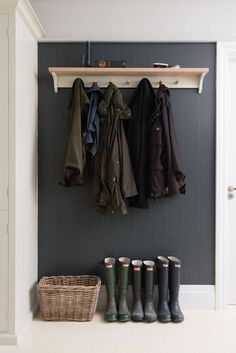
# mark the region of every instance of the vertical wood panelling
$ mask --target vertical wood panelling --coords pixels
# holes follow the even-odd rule
[[[99,273],[99,261],[106,256],[129,256],[133,258],[154,258],[158,255],[175,255],[180,257],[183,263],[182,284],[214,284],[214,249],[215,169],[215,44],[151,43],[93,43],[91,51],[92,66],[98,58],[126,59],[128,66],[151,66],[153,61],[165,61],[187,67],[209,67],[210,71],[204,82],[204,89],[201,95],[190,89],[171,89],[173,112],[180,152],[187,177],[187,195],[150,202],[150,209],[144,210],[129,208],[127,216],[104,216],[96,212],[88,176],[84,185],[70,188],[62,188],[57,183],[63,157],[66,134],[68,106],[71,92],[69,89],[61,89],[58,94],[54,94],[52,79],[48,73],[48,66],[67,66],[80,65],[80,56],[85,47],[85,43],[40,43],[39,48],[39,277],[46,274],[87,273]],[[128,104],[133,91],[132,89],[122,90],[124,98]]]

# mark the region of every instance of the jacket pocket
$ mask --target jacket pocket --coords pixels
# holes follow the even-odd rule
[[[162,132],[161,128],[157,127],[151,130],[151,149],[150,153],[151,157],[151,168],[153,169],[157,169],[162,170],[163,168],[161,161],[161,156],[163,149]]]
[[[151,130],[151,143],[155,145],[155,144],[162,145],[162,129],[160,127],[156,127]]]

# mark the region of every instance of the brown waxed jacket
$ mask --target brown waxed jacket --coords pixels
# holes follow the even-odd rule
[[[127,214],[127,209],[125,199],[129,197],[137,195],[137,191],[132,169],[128,147],[122,121],[124,119],[128,119],[132,116],[130,110],[123,101],[122,96],[120,91],[114,84],[110,83],[105,92],[104,97],[99,106],[98,109],[102,119],[102,134],[100,138],[100,143],[97,154],[95,158],[93,189],[95,195],[95,199],[99,210],[105,213],[114,213]]]
[[[149,189],[150,197],[156,199],[161,197],[174,195],[180,193],[185,194],[185,178],[179,156],[177,143],[172,113],[169,90],[165,85],[161,84],[157,92],[154,105],[154,112],[151,117],[150,132],[150,150]]]
[[[83,176],[84,168],[86,157],[84,145],[84,138],[83,134],[85,127],[84,117],[89,105],[89,99],[84,89],[84,85],[82,79],[76,79],[73,84],[72,95],[69,114],[68,119],[68,126],[66,144],[65,153],[62,171],[59,180],[59,184],[63,186],[77,185],[83,183]]]

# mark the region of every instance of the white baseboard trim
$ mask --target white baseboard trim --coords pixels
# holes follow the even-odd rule
[[[0,346],[7,345],[17,345],[21,340],[24,336],[27,331],[30,327],[33,320],[38,311],[38,306],[39,305],[35,304],[32,310],[28,315],[28,316],[24,322],[19,329],[18,329],[16,334],[0,333]]]
[[[13,334],[6,334],[0,333],[0,346],[7,345],[17,345],[17,336]]]
[[[182,285],[180,291],[180,305],[183,310],[215,310],[215,285]],[[104,311],[106,307],[106,290],[103,284],[101,287],[97,308],[98,311]],[[128,304],[131,309],[132,306],[132,290],[131,286],[129,286],[127,298]],[[154,294],[154,303],[157,307],[157,297],[158,289],[155,285]]]
[[[184,310],[214,310],[216,309],[215,304],[215,286],[213,285],[183,285],[181,286],[180,295],[180,301],[182,306]]]
[[[17,344],[19,343],[24,336],[27,331],[30,327],[33,320],[38,310],[38,306],[39,305],[35,304],[32,309],[32,310],[28,315],[28,316],[22,325],[17,331],[16,335],[17,339]]]

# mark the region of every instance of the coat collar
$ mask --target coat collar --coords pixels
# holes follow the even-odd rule
[[[88,96],[89,95],[93,93],[98,93],[99,95],[103,95],[103,92],[102,91],[96,82],[94,82],[91,87],[91,89],[90,87],[87,91]]]
[[[120,110],[120,114],[119,114],[121,119],[125,119],[130,118],[131,114],[131,112],[127,105],[124,103],[122,95],[118,87],[112,83],[110,82],[104,94],[104,97],[99,106],[99,110],[102,115],[107,115],[109,106],[113,105],[119,112]]]

